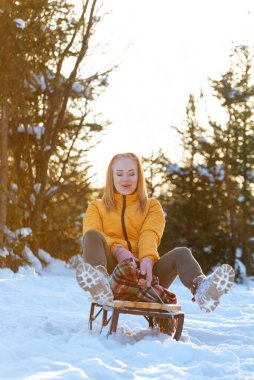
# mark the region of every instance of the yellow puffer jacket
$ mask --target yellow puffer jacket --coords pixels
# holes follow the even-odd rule
[[[102,233],[106,240],[110,251],[118,244],[120,244],[130,251],[139,259],[149,257],[156,261],[160,258],[157,250],[161,240],[165,225],[165,217],[160,203],[155,199],[149,198],[144,212],[139,211],[137,193],[125,196],[119,194],[115,194],[115,198],[117,205],[117,211],[107,212],[102,200],[95,200],[91,202],[86,212],[83,223],[83,233],[89,230],[95,230]]]

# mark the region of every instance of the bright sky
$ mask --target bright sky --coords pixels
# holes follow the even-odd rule
[[[93,164],[93,170],[97,175],[98,184],[103,185],[107,166],[112,156],[117,153],[131,151],[141,156],[148,155],[162,147],[172,160],[181,160],[181,152],[178,139],[170,126],[181,124],[185,116],[185,109],[190,92],[198,94],[207,77],[216,77],[227,68],[229,54],[232,43],[237,44],[254,45],[254,0],[248,0],[155,0],[106,0],[104,4],[104,10],[112,12],[103,21],[97,31],[96,36],[98,42],[109,44],[104,50],[106,54],[99,55],[96,59],[105,70],[113,63],[121,61],[121,65],[110,77],[109,86],[97,103],[98,111],[102,112],[103,118],[111,120],[112,124],[108,127],[107,134],[102,137],[102,141],[91,153],[90,158]]]

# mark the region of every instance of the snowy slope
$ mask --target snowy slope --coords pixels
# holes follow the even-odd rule
[[[90,332],[87,325],[89,312],[89,305],[86,294],[76,283],[74,270],[66,268],[62,262],[55,261],[42,271],[42,275],[38,275],[30,268],[23,268],[16,274],[7,269],[0,270],[0,379],[20,379],[33,380],[56,379],[176,379],[254,379],[254,283],[252,282],[248,291],[244,285],[235,285],[230,295],[224,297],[223,304],[215,313],[207,315],[202,313],[195,304],[191,302],[189,291],[182,286],[178,279],[170,289],[176,292],[186,316],[184,334],[180,342],[176,342],[166,335],[147,329],[145,318],[138,316],[121,315],[119,323],[120,328],[118,333],[108,338],[105,335],[106,331],[99,336],[100,322],[95,323],[94,331]]]

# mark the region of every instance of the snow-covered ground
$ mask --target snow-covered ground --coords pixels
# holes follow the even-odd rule
[[[74,270],[66,268],[60,261],[54,261],[43,270],[41,275],[36,274],[33,269],[23,268],[16,274],[7,269],[0,270],[0,379],[20,379],[33,380],[56,379],[184,379],[231,379],[254,379],[254,282],[250,282],[249,290],[243,285],[235,285],[229,295],[222,298],[222,305],[212,314],[203,314],[191,300],[189,292],[176,280],[171,289],[178,294],[178,298],[186,317],[183,336],[179,342],[172,340],[169,336],[147,329],[147,323],[144,317],[121,315],[119,323],[119,331],[107,339],[106,331],[99,335],[100,323],[96,321],[93,332],[88,329],[89,304],[87,295],[76,283]]]

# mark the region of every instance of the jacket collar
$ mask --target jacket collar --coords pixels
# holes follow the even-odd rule
[[[125,196],[126,200],[126,204],[134,203],[138,201],[138,196],[137,192],[132,193],[134,194],[126,195],[127,196],[118,193],[114,193],[114,197],[116,201],[118,204],[123,202]]]

